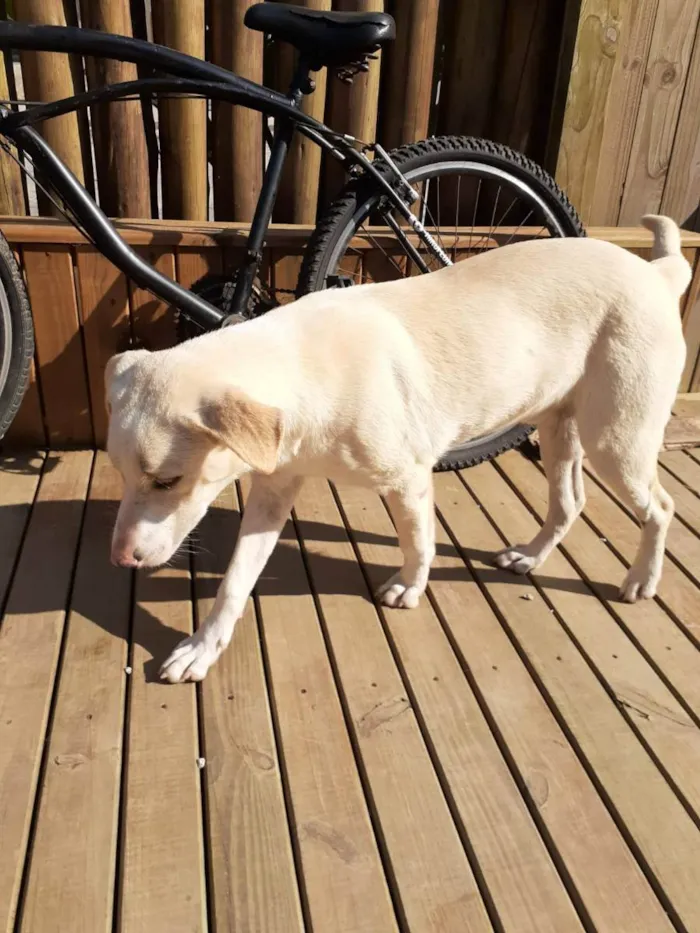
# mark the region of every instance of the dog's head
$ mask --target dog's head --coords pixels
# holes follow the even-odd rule
[[[218,382],[176,349],[154,353],[140,350],[119,354],[109,361],[105,375],[107,403],[109,413],[108,454],[124,479],[124,489],[112,539],[112,561],[124,567],[152,567],[166,562],[204,515],[208,507],[224,487],[247,471],[271,473],[276,469],[282,431],[281,411],[255,401],[236,388]]]

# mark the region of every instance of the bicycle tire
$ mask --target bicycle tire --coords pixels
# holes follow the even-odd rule
[[[27,388],[34,351],[34,332],[30,305],[21,271],[6,238],[0,233],[0,441],[4,437],[18,410]]]
[[[435,164],[464,160],[493,166],[526,184],[539,196],[556,218],[566,236],[585,236],[585,231],[577,213],[564,192],[543,168],[522,154],[503,145],[475,137],[436,137],[398,148],[388,154],[403,174]],[[306,248],[297,286],[297,297],[325,288],[325,277],[333,271],[328,269],[329,259],[337,249],[339,238],[350,229],[349,224],[359,208],[375,195],[378,203],[383,195],[372,179],[363,177],[350,182],[318,222]],[[521,446],[535,428],[519,424],[470,442],[446,453],[435,466],[436,471],[467,468],[492,459],[509,450]]]

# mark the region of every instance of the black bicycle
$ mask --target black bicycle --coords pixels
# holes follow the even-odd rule
[[[145,41],[85,29],[0,22],[0,48],[59,52],[127,61],[152,69],[152,76],[100,88],[65,99],[20,109],[0,106],[0,145],[12,153],[9,143],[31,160],[33,177],[59,197],[62,211],[103,255],[140,286],[173,305],[184,322],[182,338],[260,315],[274,304],[258,281],[258,267],[292,134],[300,132],[344,165],[349,177],[346,187],[318,223],[307,244],[295,295],[330,287],[346,287],[366,278],[368,249],[384,263],[384,278],[426,273],[477,251],[534,236],[584,236],[580,219],[562,191],[542,168],[518,152],[486,140],[467,137],[435,137],[387,152],[379,145],[340,134],[302,112],[301,99],[315,90],[311,73],[328,66],[346,80],[367,67],[367,58],[396,36],[393,18],[385,13],[330,13],[282,4],[260,3],[246,10],[245,25],[294,46],[298,52],[295,74],[286,96],[212,64]],[[34,128],[41,121],[106,101],[134,99],[146,95],[190,95],[246,106],[274,119],[274,132],[266,129],[270,151],[243,263],[220,279],[208,277],[188,291],[159,273],[127,245],[92,198]],[[6,240],[0,236],[0,439],[17,411],[27,385],[33,350],[32,316],[22,276]],[[531,429],[520,425],[470,440],[447,454],[436,469],[470,466],[521,444]]]

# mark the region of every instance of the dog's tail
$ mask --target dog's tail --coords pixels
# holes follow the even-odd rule
[[[666,281],[674,295],[680,299],[690,283],[692,276],[692,268],[681,252],[681,238],[678,226],[670,217],[649,214],[642,217],[642,224],[654,234],[654,242],[652,250],[652,264],[659,272]]]

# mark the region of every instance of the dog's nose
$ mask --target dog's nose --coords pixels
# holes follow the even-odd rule
[[[139,549],[138,548],[134,550],[133,554],[133,558],[135,562],[139,563],[142,561],[143,557],[143,552]]]
[[[138,548],[132,552],[126,549],[112,552],[111,558],[114,565],[124,568],[137,568],[143,557],[142,553]]]

